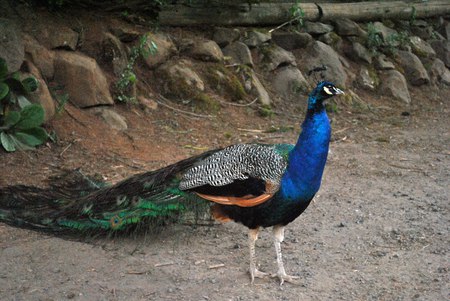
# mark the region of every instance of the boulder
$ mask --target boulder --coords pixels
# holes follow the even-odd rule
[[[436,57],[436,53],[429,43],[423,40],[419,37],[415,36],[413,36],[409,38],[409,39],[411,47],[413,53],[419,57],[422,58],[432,59]]]
[[[190,51],[190,56],[194,58],[199,60],[206,61],[218,62],[222,60],[223,58],[223,54],[220,48],[217,43],[211,40],[207,40],[203,41],[196,41]]]
[[[342,47],[342,38],[334,32],[330,32],[325,34],[324,34],[319,37],[319,41],[320,41],[328,45],[337,50],[340,50]]]
[[[274,70],[280,66],[291,65],[296,66],[296,61],[295,57],[291,52],[287,51],[280,47],[274,44],[271,44],[261,48],[260,51],[262,53],[263,57],[262,61],[266,70],[270,71]]]
[[[355,22],[347,18],[341,18],[334,21],[335,29],[336,33],[341,36],[359,36],[363,37],[367,35],[367,33]]]
[[[81,108],[99,105],[109,105],[114,103],[109,90],[109,86],[103,72],[95,60],[91,58],[78,53],[63,51],[57,51],[55,58],[55,73],[54,78],[58,83],[62,84],[69,95],[71,103]]]
[[[48,80],[52,79],[54,75],[54,60],[55,54],[43,46],[39,44],[39,42],[35,40],[35,38],[27,34],[23,34],[23,40],[25,52],[29,57],[33,63],[40,71],[43,77]]]
[[[213,40],[222,48],[236,41],[240,38],[240,31],[237,29],[230,28],[224,27],[216,27],[214,30],[213,36]]]
[[[271,36],[267,34],[258,31],[252,30],[254,31],[250,31],[246,32],[244,37],[242,41],[249,47],[251,48],[258,47],[267,42],[271,40]]]
[[[156,53],[148,56],[144,58],[146,64],[150,69],[154,69],[164,63],[176,52],[176,48],[174,44],[171,39],[167,36],[163,34],[158,33],[158,34],[148,33],[146,34],[147,40],[147,46],[150,47],[152,42],[156,45],[157,49]]]
[[[222,51],[225,56],[231,57],[231,59],[230,63],[233,64],[247,65],[248,66],[253,67],[253,61],[252,56],[250,50],[247,45],[241,42],[237,41],[236,41],[225,47]]]
[[[31,62],[25,60],[27,72],[23,74],[23,78],[22,79],[27,77],[32,76],[37,79],[39,84],[37,90],[30,94],[26,97],[32,102],[41,104],[44,110],[45,115],[44,120],[46,122],[50,120],[55,114],[56,110],[55,103],[46,83],[46,81],[42,78],[41,73],[37,67]]]
[[[104,38],[102,42],[103,53],[103,57],[107,63],[111,65],[113,71],[116,76],[120,76],[126,67],[128,63],[128,56],[126,50],[124,46],[117,37],[109,33],[106,33]]]
[[[358,86],[365,90],[374,91],[376,88],[379,80],[375,72],[370,72],[368,68],[364,66],[362,66],[358,75],[357,80],[356,82]]]
[[[261,104],[269,106],[271,103],[271,99],[267,91],[259,79],[256,75],[256,74],[252,69],[251,73],[252,81],[252,91],[258,98],[258,99]]]
[[[158,106],[158,103],[150,97],[148,97],[140,95],[137,98],[142,108],[147,111],[153,111],[157,110]]]
[[[395,69],[395,67],[393,63],[391,61],[387,60],[385,55],[383,54],[379,54],[379,55],[375,57],[374,64],[375,68],[378,70],[391,70]]]
[[[299,92],[307,93],[309,89],[309,85],[303,75],[298,68],[291,66],[284,67],[278,68],[275,72],[274,76],[271,77],[272,82],[272,86],[277,93],[277,94],[286,99],[290,99],[297,98]]]
[[[311,42],[314,40],[311,35],[307,33],[291,32],[276,31],[272,33],[272,41],[279,46],[286,50],[290,51],[295,49],[304,48]]]
[[[5,60],[9,71],[12,72],[19,70],[24,60],[25,53],[24,52],[24,46],[20,37],[20,33],[19,29],[16,24],[12,21],[8,19],[0,18],[0,57]]]
[[[408,104],[411,102],[411,99],[406,80],[404,76],[399,72],[395,70],[390,70],[382,72],[381,85],[381,90],[384,95],[392,97],[397,100],[403,101]]]
[[[372,63],[372,56],[368,49],[358,42],[353,42],[352,45],[347,54],[350,58],[356,61],[360,60],[370,64]]]
[[[436,58],[432,63],[429,68],[429,72],[431,79],[435,82],[440,82],[448,86],[450,86],[450,71],[440,59]]]
[[[141,35],[138,31],[131,27],[127,27],[123,26],[123,24],[118,25],[110,28],[111,33],[121,41],[121,42],[128,43],[136,41]]]
[[[101,107],[96,107],[98,108],[93,108],[92,111],[97,115],[101,117],[105,123],[109,125],[112,128],[119,131],[123,131],[128,129],[128,126],[125,118],[113,110],[109,108]]]
[[[328,45],[319,41],[315,41],[307,48],[303,57],[303,65],[304,71],[310,70],[319,66],[325,65],[327,68],[326,74],[326,78],[330,80],[340,87],[345,88],[347,80],[347,75],[340,59],[340,56]]]
[[[65,26],[57,25],[48,24],[44,25],[38,26],[34,33],[34,37],[43,45],[49,49],[55,49],[60,48],[74,51],[78,45],[79,34],[70,28]],[[54,27],[57,26],[57,29]]]
[[[416,20],[411,28],[412,33],[416,36],[418,36],[424,40],[428,40],[428,39],[432,38],[435,33],[432,26],[427,23],[426,21],[422,20]]]
[[[432,47],[435,51],[438,58],[443,61],[445,65],[449,68],[450,68],[450,41],[442,40],[435,40],[430,42],[430,43]]]
[[[405,76],[411,84],[417,86],[425,84],[428,84],[430,80],[427,72],[419,58],[414,54],[410,52],[406,51],[397,51],[395,59],[403,69]]]
[[[381,37],[384,42],[390,41],[390,37],[393,36],[397,35],[398,33],[397,31],[384,25],[383,23],[379,22],[374,22],[373,25],[376,33],[380,34]],[[399,46],[399,42],[397,41],[392,41],[391,40],[392,46]]]
[[[183,59],[176,62],[168,62],[162,65],[158,70],[159,73],[161,73],[163,78],[167,79],[167,81],[173,83],[177,82],[180,83],[180,87],[187,86],[195,90],[201,91],[205,91],[205,86],[203,81],[195,71],[194,71],[192,62],[188,60]]]
[[[314,22],[306,21],[305,23],[304,30],[308,33],[312,35],[319,35],[327,33],[333,31],[333,27],[334,28],[332,25],[326,24],[319,22]]]

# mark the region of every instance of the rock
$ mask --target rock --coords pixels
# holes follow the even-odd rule
[[[55,103],[51,94],[47,86],[46,81],[42,77],[40,72],[36,66],[31,62],[25,61],[27,69],[29,73],[25,73],[22,79],[31,76],[35,77],[39,83],[37,90],[26,97],[32,102],[41,104],[44,110],[45,116],[44,122],[49,121],[55,114],[56,110]]]
[[[266,70],[270,71],[274,70],[280,66],[291,65],[296,66],[296,61],[295,57],[291,52],[287,51],[280,47],[274,44],[272,44],[264,47],[260,50],[263,56],[262,61]]]
[[[224,27],[216,27],[213,34],[213,40],[222,48],[236,41],[240,38],[240,31],[237,29],[228,28]]]
[[[171,39],[167,36],[159,33],[158,34],[148,33],[146,34],[147,40],[147,46],[150,47],[152,42],[157,46],[157,52],[148,56],[144,58],[146,64],[150,69],[154,69],[164,63],[176,52],[176,48],[174,44]]]
[[[225,47],[222,51],[225,56],[231,57],[231,61],[229,62],[232,64],[237,64],[246,65],[252,67],[253,67],[253,61],[252,56],[250,50],[246,44],[237,41]]]
[[[84,108],[99,105],[106,105],[114,103],[110,93],[108,84],[105,76],[95,60],[89,57],[77,53],[65,51],[57,51],[55,58],[55,73],[54,80],[63,85],[68,93],[71,101],[74,105]]]
[[[373,24],[375,31],[375,32],[380,34],[383,41],[386,42],[390,41],[390,37],[393,36],[398,35],[398,33],[397,31],[386,26],[383,23],[379,22],[374,22]],[[392,46],[399,46],[399,42],[397,41],[392,41]]]
[[[446,85],[450,87],[450,71],[440,59],[435,59],[429,68],[429,72],[431,79],[435,82],[441,82]]]
[[[303,58],[303,66],[304,70],[310,70],[318,66],[325,65],[327,68],[326,74],[326,78],[333,82],[340,87],[344,88],[346,87],[347,75],[343,66],[341,62],[340,57],[330,46],[319,41],[314,41],[307,49]]]
[[[157,71],[162,74],[163,78],[167,78],[170,83],[179,82],[182,89],[183,88],[183,84],[196,90],[200,91],[204,91],[205,87],[204,83],[197,73],[193,70],[193,66],[192,62],[184,59],[176,62],[168,62],[161,66]]]
[[[436,40],[430,42],[431,46],[435,50],[437,58],[438,58],[443,61],[447,68],[450,68],[450,41]]]
[[[24,46],[20,37],[20,33],[19,29],[16,24],[12,21],[8,19],[0,18],[0,57],[4,59],[6,62],[9,72],[14,72],[20,69],[24,59],[25,54],[24,51]]]
[[[320,41],[328,45],[337,50],[341,49],[342,47],[342,38],[334,32],[330,32],[325,34],[324,34],[319,37],[319,41]]]
[[[141,35],[139,32],[132,28],[128,28],[123,26],[123,24],[110,28],[111,33],[118,38],[121,42],[128,43],[132,42],[138,39]]]
[[[98,107],[92,109],[96,115],[100,116],[105,122],[106,123],[112,128],[119,131],[123,131],[128,129],[127,123],[125,118],[113,110],[109,108],[102,107]]]
[[[207,40],[205,41],[197,41],[192,48],[190,52],[190,54],[193,58],[204,61],[209,61],[218,62],[222,60],[223,58],[223,54],[220,48],[217,43],[211,40]]]
[[[335,29],[336,33],[341,36],[363,36],[361,37],[367,36],[367,33],[355,22],[347,18],[341,18],[334,21]]]
[[[258,31],[247,31],[243,40],[243,41],[248,47],[252,48],[261,46],[262,44],[267,42],[271,40],[271,36]]]
[[[383,54],[379,54],[379,55],[375,57],[374,65],[377,70],[391,70],[395,69],[395,67],[393,63],[391,61],[387,60],[385,55]]]
[[[279,46],[288,51],[301,48],[305,48],[309,43],[313,41],[313,39],[311,35],[307,33],[291,32],[276,31],[272,33],[272,41]]]
[[[354,61],[361,60],[370,64],[372,63],[372,57],[370,52],[361,44],[357,42],[353,42],[348,54],[348,56],[354,60]]]
[[[306,21],[305,23],[304,30],[308,33],[312,35],[319,35],[327,33],[333,31],[333,27],[334,28],[332,25],[326,24],[319,22],[314,22]]]
[[[261,104],[269,106],[271,104],[271,100],[269,95],[268,93],[256,75],[256,74],[252,69],[251,73],[253,89],[252,89],[257,97],[258,97],[259,101]]]
[[[285,99],[292,99],[298,97],[298,92],[307,93],[309,89],[309,85],[303,75],[298,68],[291,66],[286,66],[276,70],[274,75],[272,78],[272,85],[275,91]]]
[[[409,39],[411,47],[413,53],[418,56],[418,57],[431,59],[435,58],[436,54],[436,53],[429,43],[423,40],[419,37],[415,36],[413,36],[409,38]]]
[[[399,65],[403,68],[405,76],[411,84],[417,86],[430,83],[429,77],[427,72],[419,58],[414,54],[410,52],[404,51],[397,51],[395,58]]]
[[[363,89],[371,91],[374,91],[376,88],[379,80],[374,73],[370,72],[368,68],[364,66],[362,66],[360,70],[359,74],[357,78],[357,85]]]
[[[34,38],[49,49],[55,49],[59,48],[71,50],[75,50],[77,46],[78,42],[79,34],[70,28],[69,27],[53,24],[54,25],[45,23],[48,25],[42,25],[37,28],[34,34]],[[55,30],[55,26],[57,26],[57,30]]]
[[[27,34],[23,34],[23,40],[25,52],[29,57],[33,63],[40,71],[43,77],[48,80],[52,79],[54,75],[54,59],[55,55],[54,53],[38,43],[33,37]]]
[[[443,27],[443,36],[448,40],[450,40],[450,22],[447,22]]]
[[[137,98],[144,110],[154,111],[157,110],[158,106],[158,103],[149,97],[146,97],[141,95]]]
[[[426,21],[422,20],[416,20],[411,28],[412,33],[416,36],[418,36],[424,40],[428,40],[428,39],[432,38],[435,33],[433,29]]]
[[[126,67],[128,63],[128,58],[126,50],[124,46],[117,37],[109,33],[106,33],[104,38],[102,42],[103,53],[103,57],[112,67],[113,71],[116,76],[120,76]]]
[[[382,72],[381,86],[381,90],[384,95],[392,97],[397,100],[400,100],[408,104],[412,101],[411,100],[406,80],[403,75],[399,72],[395,70],[390,70]]]

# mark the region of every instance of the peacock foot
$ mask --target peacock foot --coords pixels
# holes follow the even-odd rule
[[[275,274],[272,274],[271,277],[273,278],[278,277],[280,281],[280,286],[282,286],[284,282],[288,282],[294,284],[299,284],[299,282],[295,280],[301,278],[298,276],[287,275],[285,272],[279,272]]]
[[[250,269],[251,283],[252,284],[254,283],[254,279],[257,278],[263,278],[269,275],[270,274],[257,270],[255,267],[254,269]]]

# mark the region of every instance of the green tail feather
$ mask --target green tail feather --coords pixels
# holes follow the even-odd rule
[[[178,189],[181,173],[212,152],[208,152],[199,156],[188,159],[158,170],[133,176],[112,186],[108,186],[104,183],[92,180],[76,172],[59,179],[53,179],[51,187],[44,189],[22,185],[5,187],[0,190],[0,221],[16,226],[37,229],[45,231],[57,232],[66,230],[84,232],[114,232],[130,230],[139,227],[153,230],[160,225],[170,222],[179,221],[190,212],[197,216],[206,212],[209,208],[209,204],[194,194],[182,191]]]

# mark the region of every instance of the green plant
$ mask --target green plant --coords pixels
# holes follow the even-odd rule
[[[373,23],[369,22],[367,26],[367,40],[366,44],[367,48],[372,52],[372,54],[378,53],[377,52],[383,44],[383,42],[382,38],[380,34],[376,29]]]
[[[116,97],[118,101],[123,102],[135,102],[136,100],[134,96],[130,92],[137,80],[137,77],[134,71],[134,67],[136,62],[139,57],[147,58],[149,55],[153,55],[157,53],[158,47],[154,41],[148,41],[148,35],[144,35],[139,39],[139,43],[135,46],[131,48],[127,66],[124,69],[120,75],[118,80],[115,85],[117,93]]]
[[[369,50],[374,54],[378,52],[382,52],[389,55],[395,54],[399,47],[403,48],[409,44],[409,34],[405,31],[388,35],[384,41],[382,37],[375,27],[373,23],[369,22],[367,26],[367,38],[366,45]]]
[[[305,26],[305,21],[304,19],[305,13],[304,11],[299,4],[300,4],[301,1],[300,0],[296,0],[295,4],[289,9],[289,12],[292,18],[289,23],[292,25],[294,23],[296,23],[298,29],[300,29]]]
[[[11,152],[17,150],[27,150],[34,149],[34,147],[42,144],[47,140],[48,136],[47,132],[41,126],[44,120],[44,110],[40,104],[31,104],[25,96],[26,95],[36,90],[38,86],[38,81],[31,76],[21,81],[18,73],[8,74],[8,69],[5,60],[0,57],[0,143],[6,151]],[[13,109],[18,107],[18,111]]]

